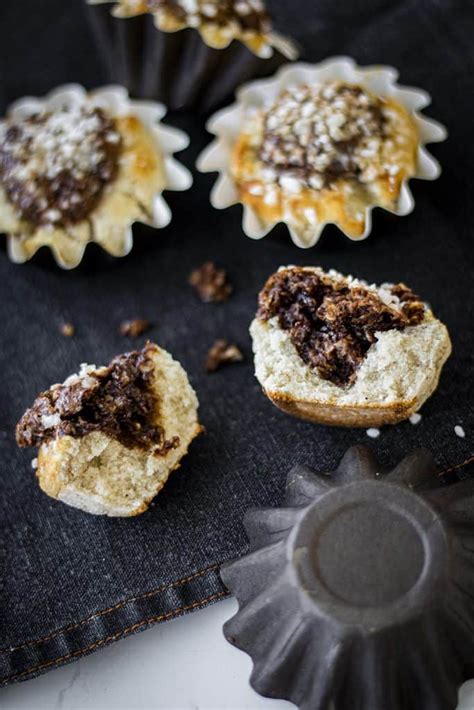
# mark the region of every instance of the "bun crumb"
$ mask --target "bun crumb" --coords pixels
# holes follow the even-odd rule
[[[146,358],[134,357],[137,362],[147,368],[147,385],[151,399],[157,406],[151,411],[148,423],[149,438],[142,423],[138,428],[140,436],[136,441],[129,437],[134,418],[124,420],[125,430],[118,421],[117,427],[86,426],[82,429],[75,429],[76,423],[69,421],[73,428],[66,433],[59,413],[48,414],[41,422],[45,429],[30,436],[25,429],[25,414],[18,431],[19,443],[23,445],[39,445],[36,473],[42,490],[50,496],[88,513],[122,517],[137,515],[145,511],[151,501],[165,484],[171,472],[178,467],[191,442],[202,430],[197,418],[198,400],[181,365],[169,353],[149,342],[141,352],[128,355],[140,356],[143,351]],[[92,365],[83,365],[79,374],[70,376],[62,385],[56,385],[38,399],[52,391],[64,395],[60,388],[84,391],[87,399],[110,374],[110,368],[97,368]],[[119,392],[120,401],[111,403],[112,415],[125,402],[124,393]],[[112,363],[123,362],[125,355],[114,359]]]
[[[332,381],[314,367],[303,360],[291,337],[291,330],[281,327],[281,316],[262,318],[260,310],[250,327],[255,357],[255,373],[265,393],[274,404],[289,414],[323,424],[375,428],[407,419],[418,410],[436,388],[442,367],[451,352],[451,344],[447,328],[424,305],[422,317],[416,324],[373,331],[373,340],[358,361],[347,384]],[[378,287],[333,272],[325,272],[315,267],[300,267],[305,271],[349,288],[363,289],[386,299],[391,283]],[[411,299],[403,301],[392,293],[394,300],[387,308],[402,312],[405,304],[410,310],[415,302]],[[400,294],[404,285],[398,285]]]

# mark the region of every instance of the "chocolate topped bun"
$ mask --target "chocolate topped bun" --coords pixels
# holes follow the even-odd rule
[[[197,416],[197,399],[184,370],[169,354],[152,343],[148,343],[143,349],[117,356],[105,367],[82,365],[80,371],[40,394],[18,422],[16,433],[18,446],[38,446],[37,473],[41,488],[49,495],[88,512],[113,516],[126,516],[140,514],[164,485],[169,475],[179,464],[193,438],[201,431]]]
[[[339,58],[316,65],[299,64],[281,69],[270,81],[250,83],[238,93],[237,103],[210,119],[208,129],[218,137],[199,158],[198,167],[205,172],[219,170],[220,176],[211,196],[212,205],[220,209],[239,202],[244,206],[243,230],[252,238],[263,238],[279,221],[286,224],[295,243],[302,247],[314,246],[326,224],[334,223],[351,239],[364,239],[371,231],[371,209],[380,207],[398,214],[407,214],[414,205],[407,183],[412,178],[434,179],[439,173],[439,167],[424,148],[424,143],[442,140],[446,134],[441,126],[425,119],[417,111],[429,102],[426,94],[413,89],[408,90],[395,84],[396,72],[390,68],[364,69],[356,67],[352,60]]]
[[[288,413],[320,423],[353,426],[375,426],[402,421],[418,410],[436,388],[442,367],[451,351],[450,339],[446,328],[408,287],[401,283],[377,286],[331,271],[327,273],[316,267],[283,267],[270,277],[260,293],[258,311],[250,329],[254,347],[256,375],[266,395],[279,407]]]
[[[335,80],[316,85],[302,84],[283,90],[272,105],[249,118],[235,144],[230,166],[241,200],[252,207],[264,222],[286,221],[298,231],[309,233],[325,222],[336,222],[345,233],[354,238],[362,236],[366,229],[366,208],[371,204],[393,209],[398,201],[403,181],[415,174],[418,137],[416,125],[406,109],[396,101],[380,97],[362,87]]]
[[[189,184],[188,173],[167,158],[166,132],[161,132],[157,125],[163,110],[158,106],[145,108],[130,100],[122,89],[108,89],[87,94],[81,87],[73,86],[57,90],[43,101],[27,99],[12,107],[7,117],[0,125],[0,229],[9,235],[9,254],[17,263],[27,260],[42,246],[50,246],[59,264],[67,269],[78,265],[87,242],[94,241],[117,257],[125,254],[132,248],[130,225],[136,220],[160,227],[169,221],[169,211],[162,201],[161,193],[166,186],[185,187]]]

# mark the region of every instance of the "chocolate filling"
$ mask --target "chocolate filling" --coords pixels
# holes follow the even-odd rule
[[[52,225],[65,226],[76,223],[86,218],[99,202],[104,187],[116,177],[121,146],[121,138],[114,120],[106,115],[101,109],[82,106],[59,109],[53,112],[42,112],[17,121],[11,120],[6,123],[5,130],[0,140],[0,182],[9,200],[22,218],[37,226]]]
[[[420,323],[424,317],[424,307],[417,296],[402,283],[390,287],[391,294],[400,300],[400,309],[385,304],[377,293],[357,285],[350,288],[342,281],[335,281],[313,271],[295,267],[278,272],[270,277],[259,296],[258,318],[265,320],[277,317],[280,328],[288,331],[292,342],[302,360],[317,371],[322,378],[340,386],[353,385],[359,368],[372,344],[376,342],[376,333],[395,329],[400,330]]]
[[[109,366],[68,378],[64,384],[55,385],[38,396],[31,408],[27,410],[17,425],[16,434],[17,443],[21,446],[38,446],[55,438],[66,435],[78,438],[95,431],[101,432],[115,439],[128,448],[154,449],[154,455],[163,455],[166,451],[179,445],[179,437],[165,440],[164,429],[155,423],[158,402],[152,387],[154,366],[150,354],[153,350],[153,345],[146,345],[143,349],[114,357]]]
[[[195,9],[192,13],[186,5],[178,0],[148,0],[147,4],[150,12],[162,10],[172,15],[180,22],[188,23],[188,17],[198,18],[198,24],[211,23],[223,28],[233,22],[237,22],[242,31],[250,31],[263,34],[270,30],[270,17],[262,4],[245,0],[225,0],[201,2],[195,1]]]

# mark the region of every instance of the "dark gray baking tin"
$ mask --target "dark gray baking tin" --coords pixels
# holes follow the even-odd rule
[[[287,479],[285,503],[283,508],[248,511],[243,522],[251,544],[251,553],[222,567],[222,580],[239,601],[239,612],[223,626],[227,640],[250,655],[254,664],[250,684],[261,695],[289,700],[305,710],[455,710],[458,686],[474,672],[474,481],[470,480],[443,487],[430,453],[422,450],[411,453],[394,469],[384,475],[367,447],[349,448],[335,473],[318,475],[303,467],[294,468]]]
[[[253,78],[268,76],[288,60],[275,49],[272,57],[265,59],[256,56],[240,42],[234,41],[225,49],[212,49],[205,44],[196,30],[187,28],[170,34],[157,29],[150,14],[125,19],[112,17],[109,5],[87,6],[86,10],[109,80],[125,86],[133,97],[162,101],[170,110],[196,108],[204,114],[219,107],[229,98],[240,84]]]

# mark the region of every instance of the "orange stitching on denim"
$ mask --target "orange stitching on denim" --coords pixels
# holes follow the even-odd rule
[[[459,469],[469,464],[470,463],[474,462],[474,455],[468,458],[463,462],[452,466],[445,469],[439,472],[439,476],[446,474]]]
[[[83,620],[57,630],[49,635],[42,638],[29,641],[15,647],[11,647],[0,649],[0,654],[5,654],[14,652],[30,646],[38,645],[46,642],[61,634],[75,629],[97,618],[99,618],[123,607],[129,603],[150,597],[172,588],[180,586],[205,574],[219,568],[220,564],[215,564],[181,579],[160,587],[156,589],[137,596],[129,598],[120,602],[115,605],[100,611],[96,612]]]
[[[84,654],[108,643],[116,640],[145,626],[165,620],[169,619],[183,612],[200,607],[207,603],[229,595],[229,591],[225,590],[214,594],[204,599],[163,614],[146,619],[108,637],[101,639],[86,647],[77,651],[72,652],[56,659],[43,663],[17,674],[11,675],[6,677],[0,682],[0,686],[5,684],[6,682],[18,679],[70,659]]]

